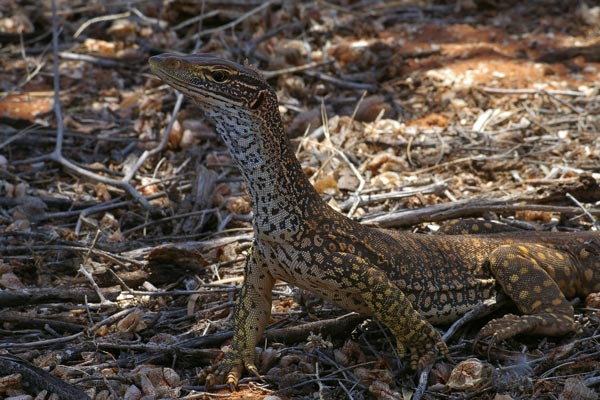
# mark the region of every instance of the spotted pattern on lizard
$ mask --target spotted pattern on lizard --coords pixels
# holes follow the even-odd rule
[[[238,166],[247,186],[253,206],[255,241],[245,267],[245,278],[234,312],[234,336],[231,348],[214,372],[207,377],[207,386],[224,381],[233,390],[244,370],[258,376],[255,360],[255,346],[260,341],[271,313],[271,291],[277,278],[311,291],[344,308],[375,317],[386,325],[393,334],[400,354],[410,353],[412,367],[422,367],[434,360],[436,350],[446,354],[447,347],[432,324],[452,321],[502,291],[512,299],[522,315],[509,315],[489,322],[482,330],[479,336],[503,340],[520,333],[560,335],[576,330],[573,308],[565,297],[581,296],[600,290],[600,232],[562,233],[502,233],[486,235],[424,235],[382,230],[364,226],[334,211],[324,202],[305,176],[299,162],[292,152],[281,121],[276,94],[264,79],[252,68],[206,55],[182,56],[165,54],[150,58],[151,70],[169,85],[194,99],[213,121]]]

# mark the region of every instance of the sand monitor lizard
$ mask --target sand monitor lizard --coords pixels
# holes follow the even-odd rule
[[[509,315],[490,321],[481,331],[480,336],[503,340],[521,333],[548,335],[561,335],[576,330],[573,307],[566,298],[600,291],[600,232],[564,233],[533,233],[476,235],[426,235],[382,230],[361,225],[336,212],[325,203],[304,174],[299,162],[292,152],[282,124],[275,92],[254,68],[206,55],[183,56],[164,54],[150,58],[151,69],[159,78],[196,101],[214,123],[243,176],[252,202],[255,240],[245,266],[245,276],[234,314],[234,336],[231,349],[207,380],[207,385],[224,382],[234,389],[244,369],[258,376],[255,360],[255,345],[259,342],[270,317],[272,288],[277,278],[308,290],[346,309],[372,316],[386,325],[393,332],[400,355],[410,352],[412,366],[423,366],[433,361],[436,350],[446,354],[447,348],[432,324],[449,322],[502,291],[513,300],[522,315]]]

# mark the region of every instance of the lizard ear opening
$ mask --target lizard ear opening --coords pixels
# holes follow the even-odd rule
[[[249,106],[252,110],[256,110],[257,109],[263,104],[265,99],[266,99],[266,94],[264,90],[260,90],[254,98],[250,101]]]

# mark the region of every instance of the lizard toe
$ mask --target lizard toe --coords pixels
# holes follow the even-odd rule
[[[260,374],[257,367],[251,362],[247,362],[249,363],[246,363],[245,367],[248,372],[253,375],[259,380],[262,382],[264,382],[264,380]]]
[[[206,388],[209,389],[219,384],[226,384],[230,391],[234,391],[237,389],[239,380],[242,375],[244,368],[250,373],[262,380],[257,368],[254,363],[254,354],[248,355],[242,355],[239,351],[230,350],[216,368],[212,367],[208,367],[197,375],[200,382],[204,381]]]
[[[520,316],[512,314],[507,314],[500,318],[492,320],[484,326],[476,337],[474,343],[474,348],[477,348],[483,340],[490,338],[491,339],[487,347],[488,352],[495,343],[506,340],[523,333],[555,336],[577,331],[578,327],[571,315],[547,312],[537,314]]]
[[[399,359],[403,359],[406,355],[407,353],[407,349],[405,344],[397,340],[396,347]]]
[[[448,348],[445,342],[439,337],[437,341],[436,342],[435,346],[438,350],[442,356],[447,357],[449,352]]]
[[[493,337],[494,341],[502,341],[523,333],[554,336],[561,335],[571,332],[577,331],[577,326],[572,315],[559,313],[546,312],[537,314],[519,316],[512,314],[504,315],[502,318],[494,319],[484,326],[476,338],[476,342],[487,337]]]
[[[203,381],[207,389],[211,389],[220,384],[226,384],[230,391],[234,391],[236,389],[244,367],[240,364],[231,364],[222,362],[216,369],[207,371],[202,375],[206,376],[203,380],[199,374],[199,381],[205,380]]]
[[[420,357],[420,356],[416,351],[412,350],[411,349],[410,364],[409,363],[411,370],[417,370],[418,368]]]
[[[443,355],[447,354],[448,350],[446,345],[437,331],[434,330],[426,335],[421,335],[414,338],[408,346],[410,351],[410,365],[411,369],[419,371],[432,364],[435,362],[436,350],[437,350]]]
[[[475,343],[487,338],[491,338],[495,341],[499,341],[507,339],[520,333],[524,332],[528,325],[531,325],[532,321],[527,322],[519,316],[512,314],[507,314],[500,318],[492,320],[485,325],[480,331],[475,340]]]
[[[416,369],[418,372],[422,371],[427,367],[435,362],[435,353],[433,350],[429,351],[423,355],[418,359]]]
[[[436,353],[434,347],[425,348],[421,347],[421,348],[410,347],[410,360],[409,364],[411,369],[415,371],[420,372],[428,366],[434,364],[435,360]]]
[[[517,326],[519,320],[519,316],[512,314],[507,314],[500,318],[492,320],[485,325],[476,336],[473,343],[473,349],[476,350],[489,353],[492,347],[498,342],[509,338],[516,335],[522,331],[523,327]]]

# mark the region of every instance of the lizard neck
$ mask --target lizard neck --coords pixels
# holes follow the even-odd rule
[[[212,109],[207,113],[214,121],[218,132],[224,140],[244,179],[251,199],[254,216],[254,226],[257,236],[264,239],[283,240],[291,238],[302,230],[308,224],[313,224],[315,216],[322,215],[329,208],[311,184],[305,175],[298,160],[291,149],[277,108],[273,107],[270,113],[261,118],[251,117],[246,111],[229,108]]]

